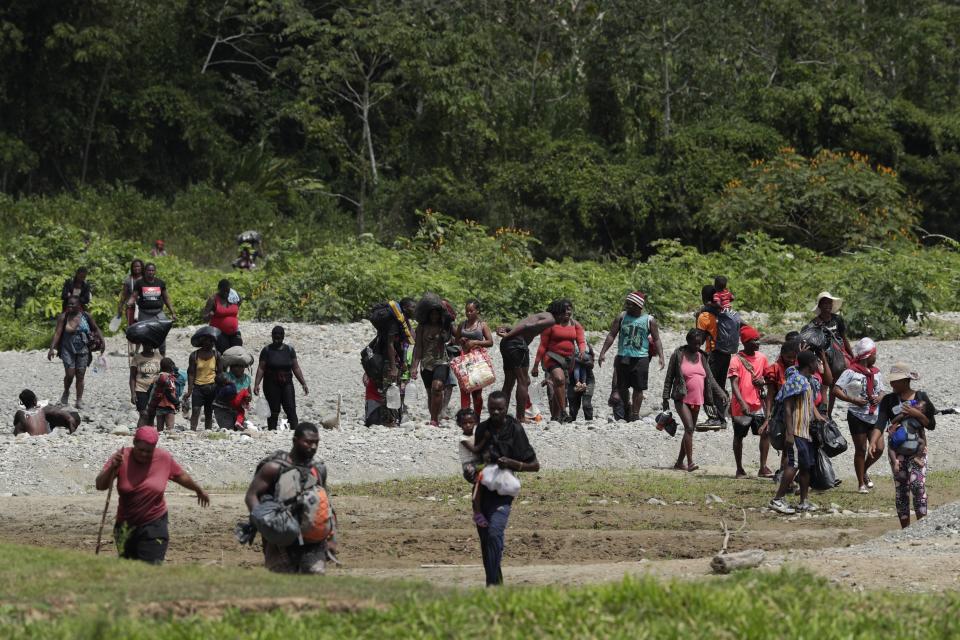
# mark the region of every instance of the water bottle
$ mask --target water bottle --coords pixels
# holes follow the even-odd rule
[[[98,375],[106,372],[107,368],[107,362],[104,356],[100,355],[93,363],[92,370],[95,375]]]
[[[386,391],[386,402],[387,408],[393,410],[400,409],[401,403],[400,388],[395,384],[390,384]]]

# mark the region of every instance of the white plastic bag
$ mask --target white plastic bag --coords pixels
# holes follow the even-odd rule
[[[98,375],[102,373],[106,373],[108,367],[106,358],[102,354],[93,361],[92,370],[95,375]]]
[[[500,495],[516,497],[519,493],[521,485],[520,481],[512,471],[507,469],[502,469],[497,465],[487,465],[481,472],[481,483],[490,490]]]
[[[113,333],[117,332],[120,326],[121,322],[121,316],[118,315],[111,319],[109,326],[109,332]]]
[[[271,414],[269,404],[263,396],[258,396],[254,404],[253,411],[254,415],[265,420],[270,417]]]

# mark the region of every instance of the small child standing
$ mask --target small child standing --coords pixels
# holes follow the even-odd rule
[[[479,472],[483,464],[481,454],[487,442],[474,443],[474,432],[477,422],[477,415],[473,408],[468,407],[460,410],[456,415],[457,424],[462,430],[463,436],[460,440],[458,448],[464,479],[473,484],[472,499],[473,521],[479,527],[487,527],[489,523],[480,510],[479,497],[480,476]]]
[[[714,284],[715,292],[713,296],[713,303],[719,307],[720,312],[725,312],[730,310],[734,295],[727,289],[728,283],[727,276],[715,276]]]

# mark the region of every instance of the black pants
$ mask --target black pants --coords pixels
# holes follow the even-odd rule
[[[593,409],[592,400],[595,389],[595,379],[592,369],[587,372],[586,380],[587,388],[583,393],[578,394],[575,390],[576,381],[571,378],[567,386],[567,402],[569,415],[575,420],[582,406],[584,419],[589,420],[593,420]]]
[[[118,553],[121,558],[139,560],[152,564],[162,564],[169,544],[168,517],[165,513],[160,518],[139,526],[131,527],[126,523],[116,523],[114,531],[114,536],[118,549]]]
[[[287,417],[291,430],[298,426],[298,420],[296,410],[295,392],[293,380],[282,384],[267,378],[264,383],[263,391],[271,412],[267,422],[268,430],[276,430],[281,408]]]
[[[712,374],[717,383],[722,389],[726,390],[727,376],[728,370],[731,358],[731,354],[722,353],[715,349],[708,356],[708,364]],[[713,405],[705,405],[704,410],[710,419],[718,419],[725,422],[726,417],[718,413],[715,409]]]

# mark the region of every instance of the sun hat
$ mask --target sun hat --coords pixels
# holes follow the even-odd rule
[[[891,382],[893,381],[909,379],[910,380],[918,380],[919,376],[917,372],[913,371],[907,363],[898,362],[891,365],[887,380]]]
[[[760,340],[760,334],[758,330],[751,326],[747,325],[743,325],[740,329],[739,333],[741,342],[744,344],[753,340]]]
[[[646,297],[644,293],[640,291],[634,291],[626,296],[626,301],[634,304],[640,308],[643,308],[645,305],[645,299]]]
[[[831,313],[838,313],[843,304],[843,298],[837,297],[826,291],[821,291],[815,299],[815,303],[810,311],[815,312],[819,311],[819,303],[822,299],[826,298],[832,301]]]

